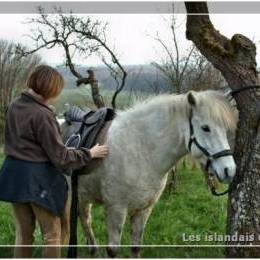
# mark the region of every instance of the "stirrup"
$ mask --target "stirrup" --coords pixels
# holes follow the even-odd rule
[[[77,148],[79,147],[81,140],[81,135],[79,134],[72,134],[68,139],[65,144],[65,146],[70,147],[69,145],[74,142],[75,142],[76,139],[78,139],[78,140],[75,146]],[[71,147],[73,147],[72,145]]]

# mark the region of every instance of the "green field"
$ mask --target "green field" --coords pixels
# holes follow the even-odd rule
[[[59,96],[53,103],[56,109],[56,114],[62,114],[66,108],[66,104],[82,106],[82,107],[86,106],[94,108],[93,102],[92,100],[90,87],[87,85],[78,88],[68,89],[64,89]],[[133,92],[123,91],[118,96],[116,101],[117,109],[122,109],[128,107],[132,105],[136,99],[143,99],[149,96],[149,93],[141,92],[136,92],[138,91]],[[114,93],[113,91],[100,88],[100,93],[106,106],[111,107],[111,103],[112,97]]]
[[[146,227],[144,238],[144,244],[155,246],[151,248],[144,248],[142,251],[142,257],[224,257],[224,249],[220,247],[216,248],[207,248],[203,247],[197,248],[172,248],[166,247],[160,248],[155,245],[189,245],[216,244],[212,242],[208,242],[204,240],[205,235],[214,234],[225,234],[226,202],[226,196],[221,198],[212,196],[207,189],[203,175],[199,170],[193,170],[189,169],[179,169],[177,173],[177,187],[175,191],[166,190],[157,204],[154,209]],[[15,230],[10,206],[6,203],[0,203],[0,244],[5,245],[14,243],[14,236]],[[95,233],[99,244],[107,244],[104,220],[103,210],[101,206],[95,206],[93,214],[93,224]],[[183,234],[190,235],[200,235],[200,241],[194,242],[187,242],[183,241]],[[129,244],[129,226],[127,222],[122,239],[122,244]],[[131,254],[129,248],[121,248],[118,256],[127,257]],[[11,257],[11,250],[2,248],[0,252],[0,257]],[[85,241],[81,227],[79,227],[79,244],[84,245]],[[85,257],[89,256],[87,248],[85,248],[79,250],[80,256]],[[41,239],[39,229],[36,230],[36,243],[41,245]],[[105,256],[105,250],[101,249],[99,255],[100,258]],[[40,249],[38,248],[34,251],[35,256],[40,256]],[[1,162],[3,157],[1,156]]]
[[[176,245],[211,245],[217,243],[205,241],[205,235],[225,233],[226,203],[226,196],[222,197],[213,197],[207,189],[203,175],[199,170],[195,170],[181,167],[177,173],[177,185],[174,191],[166,189],[153,211],[145,230],[144,241],[144,245],[154,245],[154,247],[142,249],[142,257],[224,257],[224,249],[220,247],[216,248],[212,247],[184,247],[172,248],[166,246]],[[62,114],[65,110],[66,104],[92,107],[93,103],[91,99],[90,91],[88,87],[84,86],[76,89],[65,89],[54,103],[58,114]],[[14,244],[15,229],[10,205],[6,203],[0,203],[0,245]],[[99,244],[107,244],[106,231],[104,223],[104,216],[102,206],[95,206],[93,212],[93,227]],[[135,99],[142,99],[148,96],[147,94],[124,92],[120,94],[117,104],[120,109],[131,105]],[[128,220],[124,230],[122,241],[124,245],[130,244],[129,234],[130,233]],[[104,97],[106,105],[109,105],[113,92],[101,89],[101,93]],[[11,249],[1,247],[0,252],[0,257],[12,257]],[[183,240],[183,234],[186,234],[185,239],[190,235],[198,235],[201,241],[191,241],[187,242]],[[119,253],[119,257],[130,257],[130,252],[129,248],[122,248]],[[79,244],[84,245],[85,240],[80,226],[78,231],[79,239]],[[80,257],[89,257],[88,251],[85,247],[79,250]],[[36,244],[42,244],[39,228],[35,232]],[[34,256],[40,257],[40,248],[36,248],[34,252]],[[99,257],[107,256],[103,247],[99,253]],[[2,163],[3,157],[0,149],[0,164]],[[164,247],[156,247],[156,245],[167,245]]]

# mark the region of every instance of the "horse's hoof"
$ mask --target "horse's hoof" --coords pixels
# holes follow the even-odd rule
[[[132,247],[131,250],[133,259],[134,258],[141,258],[140,249],[141,251],[140,247]]]
[[[96,257],[98,252],[98,248],[95,246],[91,247],[90,248],[90,253],[91,257]]]
[[[107,249],[107,253],[109,258],[115,258],[117,254],[117,249],[112,247],[108,247]]]

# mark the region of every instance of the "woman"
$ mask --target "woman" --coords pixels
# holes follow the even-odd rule
[[[85,148],[75,149],[65,147],[62,141],[59,126],[53,112],[48,106],[51,100],[59,95],[64,85],[64,80],[57,70],[45,65],[41,65],[34,70],[27,82],[28,90],[22,93],[20,97],[13,102],[9,107],[7,114],[5,132],[5,145],[4,149],[6,158],[1,170],[0,179],[0,200],[11,202],[13,208],[16,225],[16,244],[14,256],[19,258],[24,257],[31,257],[32,251],[32,247],[19,247],[19,245],[32,245],[34,238],[35,222],[38,221],[41,230],[43,241],[45,245],[59,245],[63,243],[64,237],[62,237],[61,218],[64,212],[67,196],[67,184],[65,178],[62,174],[63,170],[74,169],[80,168],[88,164],[91,159],[96,158],[102,158],[107,156],[108,150],[107,146],[103,146],[97,145],[89,150]],[[59,247],[45,247],[43,250],[43,257],[50,258],[61,256]]]

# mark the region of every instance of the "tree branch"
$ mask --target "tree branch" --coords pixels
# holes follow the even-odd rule
[[[193,42],[200,51],[216,68],[220,70],[232,89],[236,89],[244,85],[256,84],[256,74],[257,74],[255,61],[256,49],[254,44],[249,39],[242,35],[238,34],[234,35],[231,40],[219,33],[214,27],[209,18],[207,4],[206,2],[185,2],[187,13],[186,38],[193,41]],[[238,79],[231,76],[235,74],[239,74],[242,76]],[[197,16],[196,13],[200,13]]]
[[[73,60],[74,53],[77,53],[85,58],[86,58],[93,54],[101,51],[101,49],[108,53],[111,58],[113,63],[117,66],[120,71],[120,73],[115,74],[121,78],[121,83],[119,87],[117,86],[111,102],[114,109],[116,106],[116,98],[123,88],[124,87],[127,74],[115,54],[107,44],[105,31],[107,24],[104,24],[97,20],[93,21],[89,18],[84,19],[74,15],[64,15],[60,9],[55,9],[56,14],[48,15],[50,14],[45,14],[43,8],[39,7],[40,17],[31,19],[26,23],[37,25],[36,36],[31,37],[36,44],[36,47],[32,50],[22,53],[25,55],[36,52],[43,48],[50,49],[60,45],[64,50],[66,58],[66,66],[68,66],[71,72],[77,79],[77,85],[88,82],[88,78],[84,78],[75,67]],[[95,87],[92,85],[92,90],[98,91],[98,86],[95,82]],[[100,105],[103,101],[101,99],[98,101],[93,102]],[[101,98],[99,93],[92,96]],[[73,48],[73,54],[71,54],[71,50]]]

